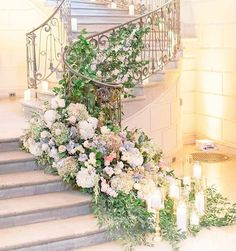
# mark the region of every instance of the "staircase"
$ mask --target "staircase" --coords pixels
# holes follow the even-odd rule
[[[36,164],[32,156],[21,151],[17,144],[18,139],[0,141],[0,250],[32,250],[74,250],[103,243],[107,240],[105,229],[99,229],[96,222],[91,213],[90,203],[91,197],[72,190],[61,181],[59,177],[46,174]],[[94,2],[87,0],[63,0],[58,3],[52,16],[41,25],[27,35],[28,86],[37,98],[21,101],[27,117],[34,111],[40,111],[44,102],[50,100],[53,95],[52,89],[61,78],[64,66],[69,75],[73,74],[77,77],[76,73],[72,73],[72,69],[62,61],[64,50],[64,46],[69,44],[73,46],[73,41],[82,29],[87,28],[89,38],[101,42],[98,38],[112,35],[113,29],[117,29],[128,22],[145,22],[149,25],[153,17],[163,20],[173,29],[178,27],[178,0],[161,1],[153,2],[154,6],[143,5],[138,1],[132,1],[139,10],[143,10],[144,16],[140,18],[140,12],[136,11],[136,16],[129,14],[129,2],[118,1],[115,9],[113,1]],[[178,49],[179,37],[175,36],[175,44],[172,45],[170,37],[174,35],[165,31],[157,32],[153,29],[158,38],[147,37],[147,43],[151,44],[143,53],[144,58],[152,54],[151,62],[145,74],[145,80],[141,77],[133,91],[137,97],[133,99],[126,99],[122,101],[124,106],[125,116],[123,123],[129,125],[130,121],[135,121],[134,115],[143,111],[146,118],[155,108],[162,100],[164,95],[173,98],[172,89],[177,89],[175,85],[179,75],[175,73],[181,53],[177,53]],[[48,82],[49,88],[40,88],[44,81]],[[153,41],[160,43],[158,50],[154,50],[155,45]],[[102,89],[105,85],[99,84],[94,81],[95,85]],[[155,12],[148,12],[156,10],[157,6],[166,6]],[[47,44],[42,44],[46,41],[50,41],[48,50]],[[57,1],[50,0],[53,5]],[[169,20],[176,21],[169,24]],[[145,111],[145,106],[150,108]]]
[[[98,229],[96,221],[91,214],[90,203],[91,197],[72,190],[62,182],[58,176],[49,175],[44,173],[36,163],[34,159],[30,154],[22,152],[18,147],[17,139],[14,140],[6,140],[0,143],[0,234],[1,238],[0,245],[0,250],[10,251],[11,250],[58,250],[73,250],[73,249],[101,243],[105,241],[105,234],[104,229]]]

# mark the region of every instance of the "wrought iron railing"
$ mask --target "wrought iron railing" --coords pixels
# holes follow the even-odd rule
[[[62,64],[63,64],[62,56],[65,46],[70,43],[71,39],[71,13],[70,0],[62,0],[57,2],[56,8],[52,15],[44,22],[39,26],[26,34],[26,41],[27,63],[27,74],[28,88],[32,88],[37,89],[39,84],[44,80],[48,80],[50,76],[58,73],[63,70]]]
[[[160,71],[172,60],[175,58],[180,45],[180,0],[170,0],[156,9],[131,21],[107,30],[92,36],[88,37],[88,41],[93,45],[96,50],[101,51],[109,47],[112,36],[122,29],[132,24],[135,27],[147,27],[149,31],[144,37],[143,39],[144,46],[140,54],[140,60],[148,62],[141,67],[139,71],[135,71],[131,73],[133,77],[133,81],[136,85],[141,84],[143,80]],[[93,91],[99,97],[97,101],[99,105],[104,107],[110,116],[108,119],[113,123],[121,123],[121,101],[119,91],[122,87],[122,84],[113,82],[107,82],[102,79],[94,79],[83,74],[71,66],[68,59],[75,48],[77,44],[76,41],[70,45],[65,52],[64,56],[65,70],[65,75],[64,75],[67,87],[67,91],[69,94],[74,84],[81,79],[87,83],[94,85]]]

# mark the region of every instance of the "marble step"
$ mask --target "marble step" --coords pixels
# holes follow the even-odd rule
[[[116,13],[103,14],[97,13],[99,14],[92,14],[88,13],[86,14],[72,15],[72,18],[76,18],[79,25],[83,23],[91,25],[91,24],[102,23],[106,24],[107,23],[115,23],[116,26],[116,23],[125,23],[135,18],[135,16],[125,15],[118,14]]]
[[[8,139],[0,139],[0,152],[13,151],[18,150],[19,148],[19,138],[10,138]]]
[[[60,177],[52,175],[46,174],[41,170],[37,170],[35,171],[31,171],[14,173],[2,174],[0,176],[0,199],[14,198],[18,197],[49,193],[63,191],[68,190],[71,188],[62,182]]]
[[[114,9],[104,8],[103,6],[99,6],[99,9],[98,6],[89,5],[87,6],[80,6],[76,8],[72,8],[71,11],[72,18],[74,16],[75,16],[83,14],[109,14],[113,13],[114,15],[121,14],[128,15],[128,10],[118,9]]]
[[[19,150],[18,151],[14,151],[0,152],[0,174],[16,172],[30,171],[38,169],[38,167],[35,161],[35,157],[30,154]]]
[[[59,251],[71,250],[77,248],[86,247],[91,245],[95,245],[106,241],[106,237],[105,230],[98,228],[96,219],[91,215],[87,215],[83,216],[78,216],[65,219],[56,220],[39,223],[13,227],[10,228],[0,229],[0,234],[1,238],[0,245],[0,251],[18,250],[25,251],[46,251],[44,250],[56,251],[61,250]]]
[[[94,2],[87,0],[89,1],[85,1],[86,0],[82,1],[71,1],[71,9],[77,8],[88,7],[93,7],[98,9],[103,8],[109,7],[108,6],[108,4],[106,3]]]
[[[91,197],[85,194],[80,193],[76,191],[65,191],[61,192],[45,194],[30,196],[1,200],[0,205],[0,229],[14,226],[23,225],[52,220],[67,218],[76,216],[81,215],[86,215],[91,212],[90,207]]]

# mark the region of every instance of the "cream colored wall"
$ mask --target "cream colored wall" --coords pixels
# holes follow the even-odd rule
[[[32,28],[36,27],[44,20],[48,17],[49,12],[49,8],[46,6],[45,1],[37,0],[1,0],[0,3],[0,97],[8,96],[10,92],[15,92],[19,96],[23,94],[23,90],[27,88],[26,71],[26,59],[25,36],[26,32],[30,31]]]
[[[185,81],[192,82],[195,78],[195,87],[193,91],[194,102],[195,106],[194,111],[196,124],[194,126],[191,119],[185,121],[185,126],[189,128],[193,127],[192,131],[195,131],[196,138],[211,138],[228,147],[236,148],[236,31],[236,0],[182,0],[182,15],[183,37],[193,36],[196,37],[197,44],[195,50],[191,50],[195,55],[195,69],[186,77]],[[183,91],[182,96],[185,103],[189,104],[188,96]],[[186,131],[183,132],[186,136]]]

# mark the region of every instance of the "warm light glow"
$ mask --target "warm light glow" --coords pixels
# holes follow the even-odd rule
[[[117,6],[115,2],[111,2],[111,8],[115,9]]]
[[[135,13],[135,7],[132,3],[130,6],[129,4],[129,15],[134,15]]]
[[[71,30],[74,32],[78,31],[77,30],[77,18],[71,18]]]
[[[28,89],[24,91],[24,100],[26,101],[30,101],[31,99],[31,91],[32,90]]]
[[[42,81],[41,84],[41,90],[44,91],[48,91],[48,89],[49,85],[47,81]]]

